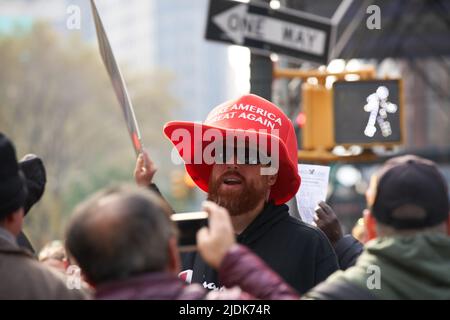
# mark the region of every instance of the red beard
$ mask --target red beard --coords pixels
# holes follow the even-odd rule
[[[262,184],[258,186],[254,183],[247,183],[244,177],[237,172],[227,172],[214,181],[212,181],[212,174],[210,178],[208,190],[208,200],[212,201],[228,210],[231,216],[237,216],[243,214],[252,210],[264,199],[267,194],[268,188]],[[226,189],[224,190],[220,188],[224,182],[226,178],[231,175],[234,176],[240,180],[242,187],[234,190]]]

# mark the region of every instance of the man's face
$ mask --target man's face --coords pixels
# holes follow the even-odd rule
[[[257,207],[261,202],[265,202],[269,194],[271,186],[276,182],[276,175],[271,176],[261,175],[261,164],[239,164],[233,163],[231,164],[214,164],[209,181],[208,200],[213,201],[219,205],[225,207],[229,212],[231,216],[243,214]]]

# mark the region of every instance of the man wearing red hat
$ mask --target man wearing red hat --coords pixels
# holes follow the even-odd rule
[[[212,110],[204,123],[172,121],[165,125],[164,132],[174,145],[177,152],[183,160],[187,171],[197,186],[208,194],[208,199],[215,202],[229,211],[238,242],[250,248],[300,293],[304,293],[338,269],[337,258],[326,236],[318,229],[306,224],[290,215],[286,203],[297,193],[301,180],[297,168],[297,140],[292,123],[279,108],[270,102],[258,96],[250,94],[221,104]],[[183,259],[184,275],[189,281],[201,283],[208,289],[220,289],[221,285],[216,272],[205,263],[196,252],[185,254]],[[142,154],[138,160],[135,176],[138,183],[147,185],[151,182],[154,172],[151,161],[144,161]]]

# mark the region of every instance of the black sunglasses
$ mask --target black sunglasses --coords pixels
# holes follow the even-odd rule
[[[225,147],[217,153],[215,157],[215,164],[227,164],[234,163],[238,164],[255,165],[265,164],[264,165],[270,164],[270,160],[268,156],[260,153],[258,149],[254,149],[246,147],[244,148],[229,148]],[[233,160],[236,159],[236,162]]]

